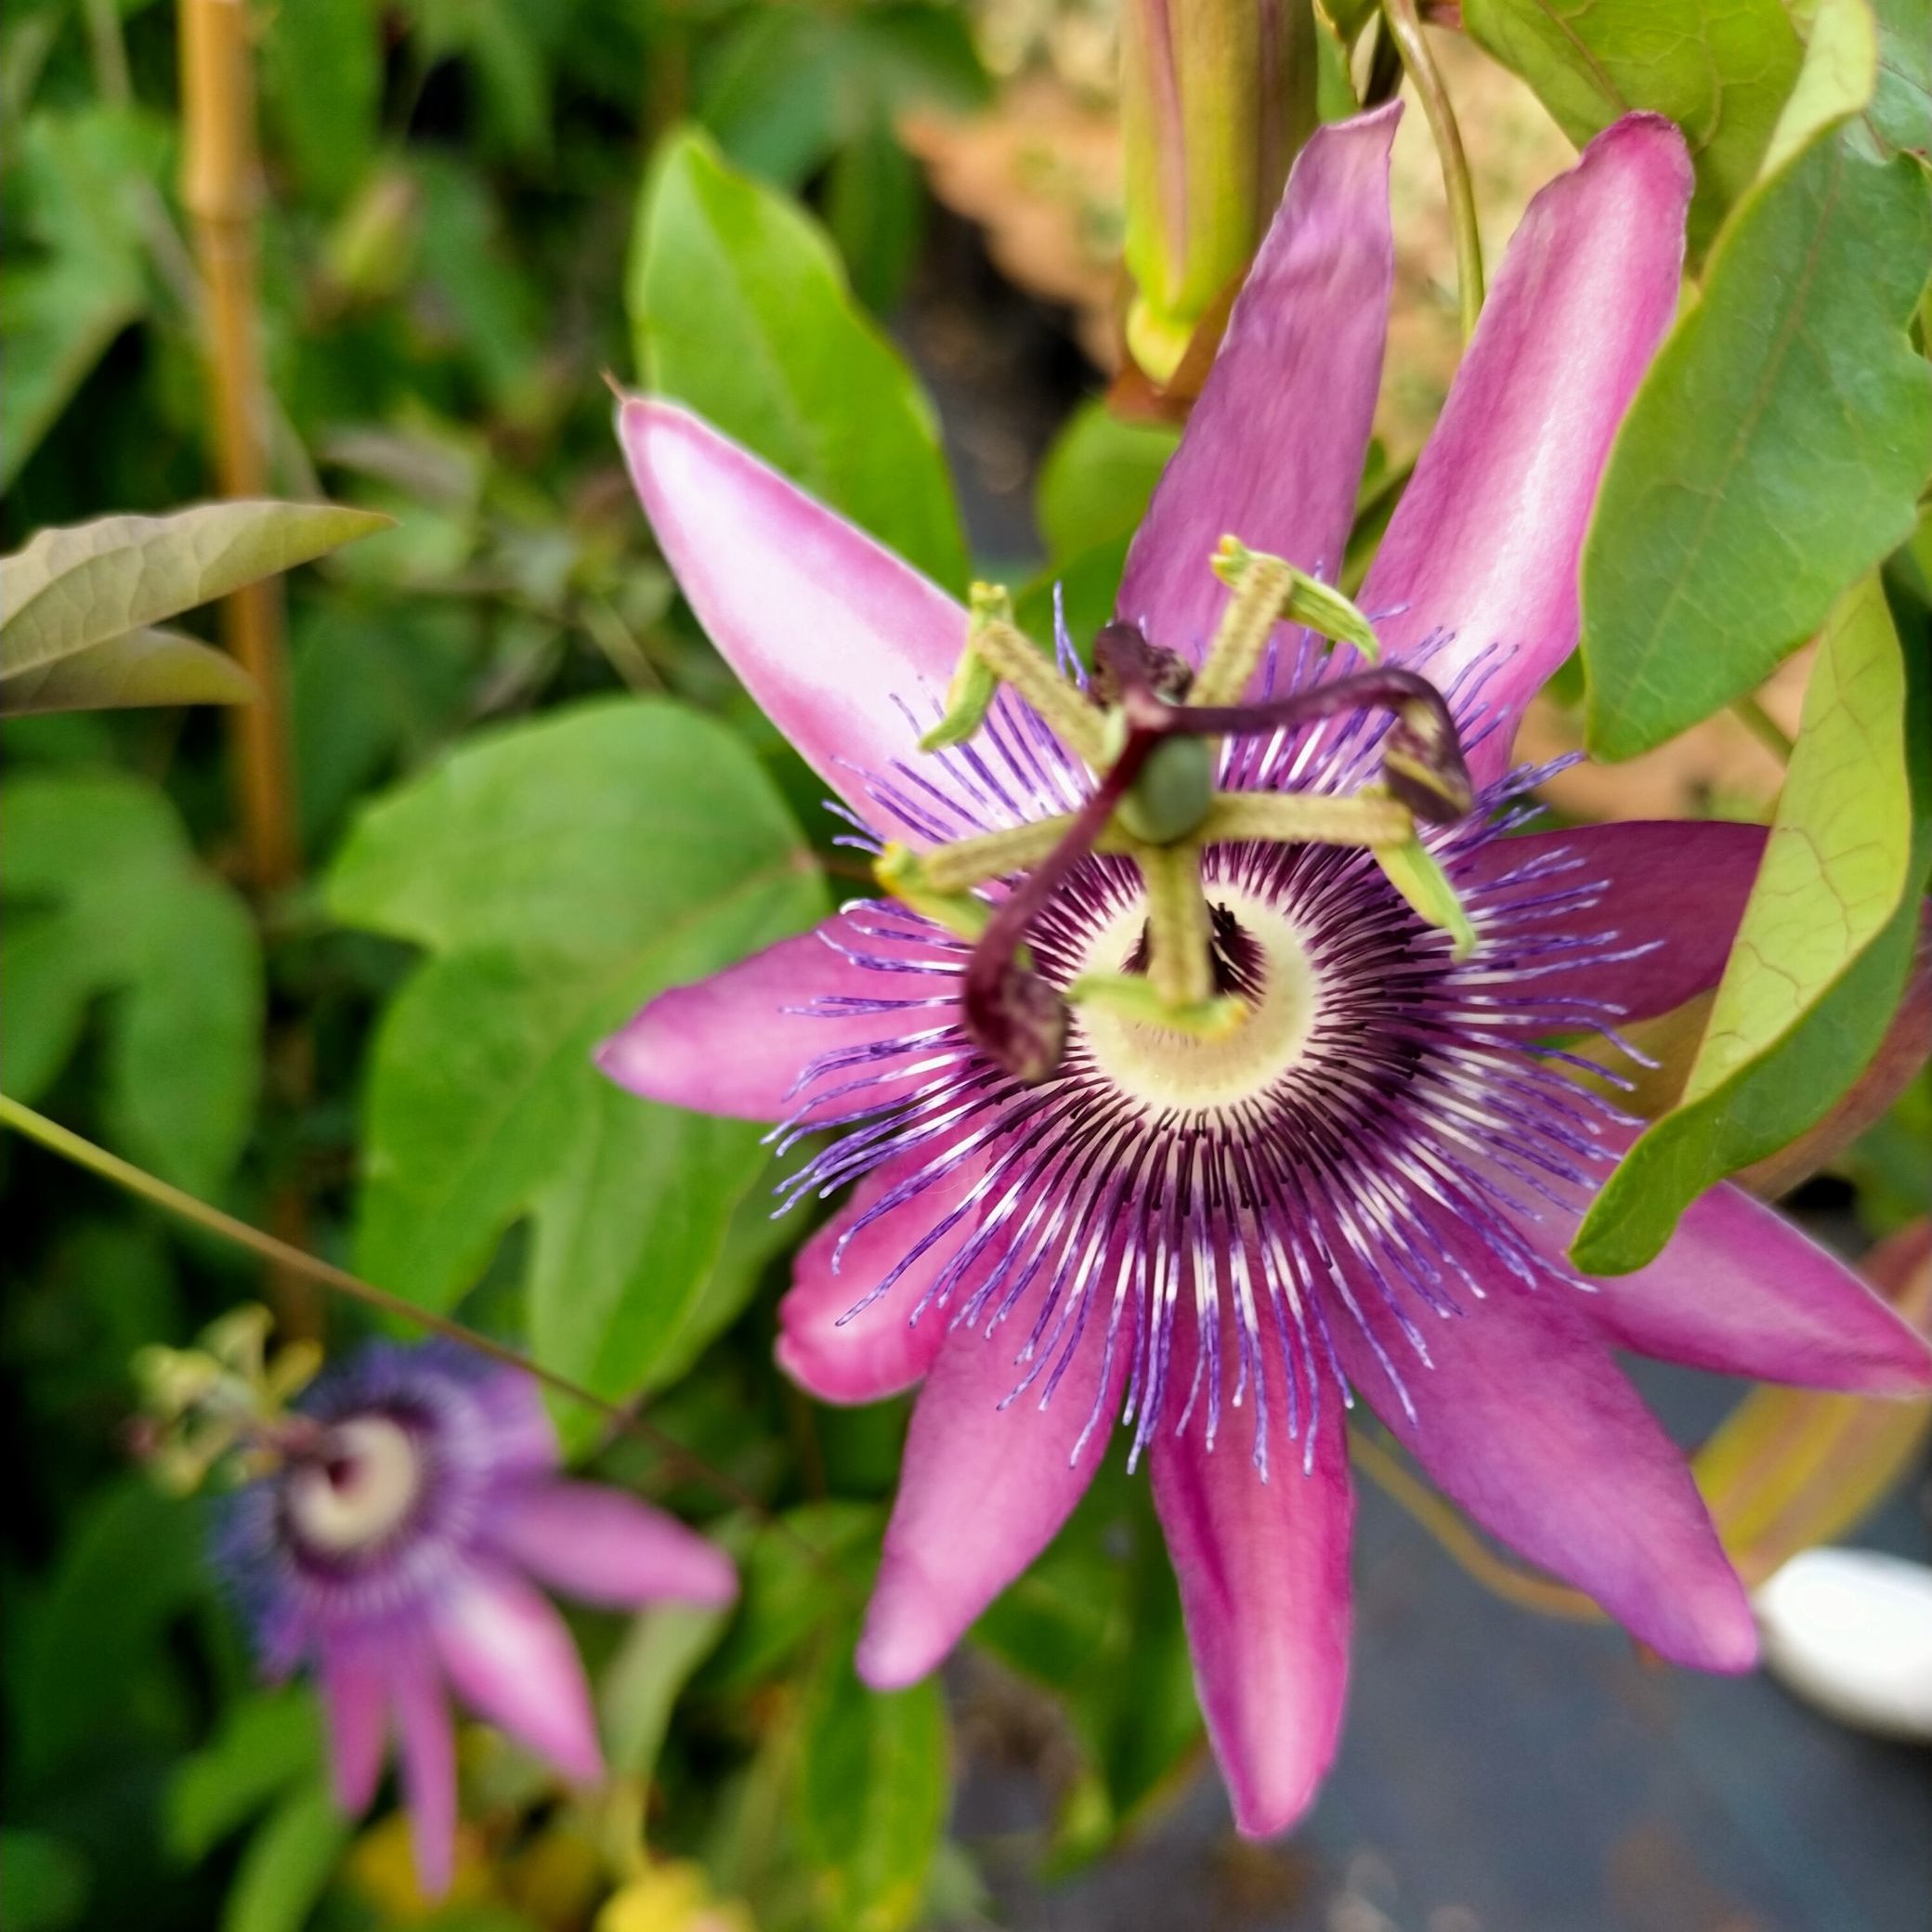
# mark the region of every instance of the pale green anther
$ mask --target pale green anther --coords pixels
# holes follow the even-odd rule
[[[1270,635],[1293,584],[1293,568],[1277,557],[1247,550],[1230,536],[1222,539],[1213,563],[1233,593],[1201,666],[1187,695],[1191,703],[1203,706],[1239,705],[1260,663]],[[1221,567],[1223,557],[1229,558],[1232,574]]]
[[[1173,736],[1156,742],[1114,816],[1125,831],[1150,844],[1164,845],[1193,835],[1203,825],[1213,801],[1215,753],[1211,741],[1190,736]]]
[[[1459,962],[1469,957],[1477,944],[1477,933],[1468,913],[1433,855],[1413,834],[1404,842],[1374,848],[1376,858],[1390,882],[1424,922],[1446,932],[1453,937],[1452,957]]]
[[[1414,835],[1414,816],[1403,803],[1379,791],[1370,790],[1348,796],[1304,793],[1236,792],[1217,794],[1202,825],[1201,835],[1204,843],[1254,842],[1377,846],[1402,842]]]
[[[1064,996],[1070,1004],[1101,1006],[1130,1021],[1182,1033],[1208,1041],[1228,1038],[1245,1022],[1250,1011],[1246,1001],[1234,995],[1219,995],[1195,1004],[1177,1007],[1164,1001],[1147,975],[1113,973],[1095,973],[1080,976],[1068,986]]]
[[[920,739],[920,750],[933,752],[969,740],[983,724],[999,689],[999,677],[976,647],[979,635],[989,622],[1012,624],[1013,612],[1010,595],[1004,587],[975,581],[969,592],[969,625],[965,646],[949,685],[946,714],[937,725]]]
[[[1073,823],[1073,815],[1064,814],[934,847],[917,861],[920,888],[947,894],[1031,867],[1046,857],[1058,845]]]
[[[1273,621],[1298,623],[1334,642],[1351,644],[1371,663],[1380,662],[1380,647],[1367,620],[1356,606],[1339,591],[1281,559],[1251,551],[1234,537],[1224,535],[1211,563],[1216,574],[1239,596],[1244,583],[1258,564],[1268,567],[1267,577],[1271,582],[1276,572],[1285,573],[1286,587],[1253,647],[1255,656],[1238,688],[1244,692]],[[1210,698],[1201,696],[1198,680],[1190,700],[1203,704],[1238,701],[1238,694]]]
[[[882,888],[916,911],[969,942],[976,942],[991,920],[991,907],[969,892],[938,890],[929,882],[920,855],[902,844],[889,842],[874,863],[873,874]]]
[[[973,633],[974,647],[1000,680],[1012,685],[1070,751],[1091,766],[1103,761],[1106,731],[1103,713],[1051,664],[1040,650],[1009,621],[993,617]]]

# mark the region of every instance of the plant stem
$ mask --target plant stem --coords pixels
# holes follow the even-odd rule
[[[1755,694],[1746,694],[1731,701],[1730,708],[1734,714],[1782,764],[1787,764],[1794,750],[1794,740],[1770,715]]]
[[[822,1562],[822,1555],[775,1521],[754,1495],[636,1414],[633,1407],[610,1401],[510,1347],[450,1318],[424,1309],[192,1196],[6,1095],[0,1093],[0,1127],[8,1127],[55,1154],[177,1217],[259,1256],[281,1269],[390,1316],[451,1340],[519,1371],[600,1415],[612,1429],[636,1436],[723,1495],[782,1532]]]
[[[195,249],[207,295],[206,328],[218,488],[228,498],[265,494],[268,419],[259,339],[256,228],[261,193],[247,12],[241,0],[178,0],[184,146],[180,187],[193,224]],[[298,869],[281,600],[277,581],[268,579],[232,594],[222,605],[224,640],[258,685],[256,701],[230,709],[241,816],[250,881],[259,894],[277,892],[292,882]]]
[[[1457,269],[1459,315],[1465,346],[1473,334],[1484,297],[1483,266],[1473,191],[1459,130],[1442,76],[1425,35],[1414,0],[1382,0],[1385,21],[1423,106],[1439,155],[1449,208]]]

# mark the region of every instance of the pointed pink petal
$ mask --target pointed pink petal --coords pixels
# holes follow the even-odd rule
[[[626,1608],[669,1599],[714,1607],[728,1604],[737,1596],[737,1573],[722,1551],[672,1518],[620,1491],[590,1483],[557,1481],[536,1485],[505,1500],[484,1527],[492,1543],[518,1565],[546,1585],[585,1601]]]
[[[1886,1395],[1917,1395],[1932,1387],[1932,1348],[1854,1272],[1765,1206],[1729,1184],[1717,1186],[1690,1205],[1658,1260],[1634,1273],[1599,1279],[1598,1294],[1575,1299],[1575,1312],[1608,1344],[1715,1372],[1810,1388]],[[1540,1222],[1521,1224],[1525,1236],[1560,1264],[1577,1219],[1549,1207]]]
[[[1522,1556],[1589,1595],[1636,1637],[1672,1661],[1704,1669],[1742,1672],[1756,1661],[1756,1632],[1743,1587],[1729,1564],[1684,1460],[1574,1309],[1579,1293],[1552,1284],[1532,1293],[1490,1264],[1491,1292],[1459,1319],[1427,1319],[1423,1333],[1435,1365],[1422,1366],[1385,1317],[1370,1317],[1403,1377],[1417,1414],[1412,1421],[1351,1322],[1333,1325],[1350,1378],[1446,1495]]]
[[[1376,403],[1393,268],[1388,160],[1400,108],[1392,106],[1317,130],[1296,161],[1283,200],[1231,315],[1228,330],[1180,448],[1168,463],[1129,555],[1117,603],[1121,618],[1144,624],[1154,641],[1198,659],[1225,600],[1208,562],[1223,533],[1334,580],[1350,530]]]
[[[438,1604],[434,1633],[437,1652],[451,1687],[462,1702],[553,1764],[573,1782],[590,1783],[601,1779],[603,1767],[583,1668],[572,1639],[557,1612],[539,1592],[506,1570],[474,1571]]]
[[[457,1808],[457,1789],[453,1726],[433,1654],[427,1642],[413,1642],[401,1647],[389,1663],[389,1696],[396,1718],[418,1888],[427,1899],[439,1899],[448,1890],[452,1877]]]
[[[1372,614],[1406,607],[1377,626],[1390,657],[1411,658],[1431,632],[1453,632],[1454,641],[1422,666],[1442,685],[1494,647],[1483,699],[1498,721],[1470,759],[1480,781],[1507,766],[1516,721],[1527,700],[1577,644],[1578,573],[1583,538],[1612,438],[1676,307],[1691,170],[1681,134],[1661,116],[1631,114],[1591,141],[1575,168],[1538,193],[1515,234],[1440,419],[1389,529],[1358,601]]]
[[[915,752],[916,731],[894,701],[942,698],[966,638],[967,612],[915,569],[701,420],[672,403],[632,398],[620,408],[619,432],[635,488],[680,587],[713,642],[772,720],[825,780],[859,812],[870,809],[860,781],[843,760],[877,774]]]
[[[555,1430],[536,1379],[521,1370],[507,1368],[490,1376],[478,1386],[477,1398],[487,1416],[491,1459],[502,1475],[535,1475],[546,1473],[557,1467],[560,1454]]]
[[[1132,1349],[1130,1334],[1118,1338],[1102,1390],[1107,1306],[1093,1306],[1074,1361],[1044,1410],[1038,1403],[1051,1369],[1003,1408],[1031,1364],[1014,1364],[1028,1326],[1012,1318],[987,1338],[980,1329],[955,1328],[947,1336],[915,1406],[903,1457],[900,1484],[856,1660],[859,1676],[875,1690],[902,1689],[934,1669],[981,1612],[1051,1540],[1090,1482],[1106,1446]]]
[[[1197,1416],[1180,1439],[1165,1430],[1154,1439],[1151,1471],[1154,1496],[1179,1583],[1201,1707],[1244,1834],[1261,1837],[1284,1830],[1305,1811],[1334,1756],[1343,1715],[1350,1631],[1350,1547],[1353,1508],[1338,1394],[1332,1390],[1318,1423],[1312,1469],[1304,1476],[1301,1444],[1281,1441],[1265,1483],[1252,1464],[1248,1429],[1228,1426],[1237,1412],[1225,1413],[1217,1446],[1208,1451]],[[1181,1323],[1175,1337],[1174,1387],[1187,1387],[1194,1374],[1188,1323]]]
[[[1458,886],[1482,895],[1477,904],[1498,907],[1601,882],[1586,903],[1538,920],[1538,933],[1612,934],[1601,962],[1582,963],[1548,977],[1553,996],[1612,1003],[1628,1020],[1660,1014],[1715,986],[1721,974],[1766,842],[1764,827],[1720,822],[1625,822],[1492,840],[1455,869]],[[1512,876],[1564,852],[1575,863],[1515,881]],[[1626,956],[1640,946],[1651,949],[1634,959]]]
[[[856,964],[841,947],[910,963],[937,959],[932,948],[858,933],[842,912],[809,933],[777,944],[705,980],[660,995],[597,1049],[596,1063],[610,1078],[646,1098],[740,1118],[778,1121],[802,1103],[797,1082],[811,1060],[837,1050],[944,1026],[955,1016],[952,979],[938,973],[880,970]],[[940,999],[934,1007],[902,1007],[881,1013],[830,1014],[794,1011],[820,999],[877,1003]],[[852,1066],[823,1084],[856,1078],[864,1069]]]
[[[338,1807],[352,1817],[361,1815],[373,1797],[382,1769],[385,1730],[385,1696],[382,1672],[366,1647],[346,1639],[323,1640],[319,1656],[319,1681],[325,1719],[333,1794]]]
[[[925,1376],[945,1340],[951,1309],[934,1304],[914,1323],[911,1314],[979,1222],[973,1212],[939,1237],[878,1299],[842,1325],[842,1319],[931,1232],[962,1205],[981,1179],[982,1166],[975,1160],[861,1228],[846,1244],[838,1273],[831,1272],[834,1252],[849,1229],[892,1190],[917,1173],[925,1162],[921,1155],[882,1167],[861,1181],[848,1205],[815,1234],[795,1260],[792,1287],[780,1302],[777,1360],[789,1375],[821,1401],[837,1403],[874,1403],[913,1386]],[[948,1297],[950,1308],[958,1308],[992,1264],[997,1249],[989,1249],[986,1262],[973,1264]]]

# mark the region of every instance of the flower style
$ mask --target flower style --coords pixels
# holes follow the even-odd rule
[[[961,853],[1033,853],[981,892],[983,923],[1028,893],[1027,985],[1071,1009],[1027,1080],[968,1007],[973,946],[898,900],[868,901],[705,982],[660,996],[601,1051],[607,1073],[647,1097],[829,1136],[791,1186],[853,1198],[803,1251],[782,1312],[781,1363],[825,1400],[867,1402],[921,1382],[858,1665],[881,1689],[921,1677],[1056,1533],[1091,1478],[1116,1414],[1144,1455],[1180,1585],[1202,1705],[1244,1832],[1279,1831],[1306,1807],[1335,1749],[1347,1671],[1351,1507],[1342,1410],[1359,1394],[1469,1515],[1680,1664],[1735,1672],[1756,1659],[1753,1617],[1680,1456],[1615,1367],[1612,1349],[1827,1389],[1908,1391],[1932,1379],[1925,1345],[1846,1269],[1740,1192],[1720,1186],[1693,1206],[1658,1262],[1614,1281],[1577,1280],[1563,1248],[1632,1124],[1564,1074],[1562,1038],[1669,1011],[1717,982],[1763,844],[1758,828],[1681,823],[1523,833],[1509,747],[1523,706],[1576,643],[1579,546],[1612,436],[1676,304],[1690,168],[1675,127],[1637,114],[1610,128],[1532,205],[1361,595],[1388,667],[1425,673],[1447,698],[1477,793],[1476,812],[1422,835],[1474,929],[1470,952],[1414,912],[1365,845],[1272,830],[1330,800],[1356,808],[1391,747],[1379,713],[1223,738],[1214,776],[1234,815],[1168,851],[1194,885],[1213,994],[1246,1010],[1233,1031],[1183,1027],[1079,992],[1159,964],[1162,891],[1102,841],[1036,894],[1035,821],[1076,813],[1095,792],[1097,708],[1039,685],[1040,711],[1003,686],[971,738],[934,727],[974,614],[679,408],[633,398],[619,429],[656,535],[711,639],[818,773],[887,878],[962,868]],[[1377,385],[1391,269],[1388,110],[1319,130],[1300,154],[1191,423],[1129,552],[1119,619],[1198,668],[1228,603],[1209,563],[1225,533],[1318,578],[1343,555]],[[1231,704],[1324,690],[1361,660],[1283,622]]]
[[[277,1678],[306,1664],[315,1668],[324,1706],[335,1795],[345,1811],[359,1815],[373,1797],[390,1724],[398,1743],[420,1887],[433,1897],[448,1889],[454,1850],[456,1782],[450,1692],[580,1782],[601,1778],[602,1761],[583,1668],[563,1621],[528,1577],[593,1603],[630,1607],[667,1599],[722,1606],[736,1596],[736,1573],[722,1553],[673,1520],[613,1489],[560,1479],[556,1439],[533,1380],[443,1343],[411,1348],[377,1343],[319,1378],[284,1419],[277,1468],[224,1501],[216,1561],[250,1615],[264,1669]]]

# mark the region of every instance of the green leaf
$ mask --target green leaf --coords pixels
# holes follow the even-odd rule
[[[0,490],[9,485],[113,339],[147,311],[148,295],[141,233],[144,197],[154,196],[167,146],[167,126],[158,118],[106,106],[32,116],[20,126],[17,156],[11,156],[10,199],[20,209],[0,278],[0,335],[7,346],[7,378],[0,385]]]
[[[359,816],[328,874],[327,901],[335,918],[446,953],[491,945],[529,946],[593,959],[635,955],[667,935],[665,929],[755,877],[811,881],[816,870],[790,816],[735,735],[712,720],[674,702],[617,698],[581,704],[536,721],[475,733],[443,764],[378,800]]]
[[[293,568],[388,524],[384,516],[347,507],[243,500],[207,503],[160,517],[117,516],[38,533],[23,550],[0,561],[0,675],[9,679],[190,609],[256,580]]]
[[[1645,380],[1614,445],[1586,546],[1581,581],[1589,750],[1599,758],[1626,759],[1651,748],[1752,688],[1823,621],[1839,592],[1912,534],[1917,493],[1932,463],[1932,371],[1911,352],[1904,332],[1932,252],[1932,202],[1917,164],[1861,160],[1842,135],[1824,132],[1748,194],[1713,255],[1703,301],[1679,322]]]
[[[1797,77],[1804,48],[1786,0],[1466,0],[1462,16],[1470,36],[1530,84],[1564,132],[1579,145],[1633,108],[1663,112],[1683,127],[1696,164],[1697,186],[1690,215],[1690,248],[1698,256],[1756,176],[1784,100]]]
[[[23,1786],[125,1730],[131,1688],[144,1676],[163,1634],[206,1589],[196,1515],[189,1505],[160,1495],[142,1477],[129,1476],[93,1495],[73,1521],[49,1582],[25,1602],[17,1601],[4,1661],[12,1728],[10,1761]]]
[[[166,1836],[174,1853],[188,1863],[199,1862],[216,1844],[260,1813],[293,1782],[312,1781],[321,1767],[321,1738],[314,1693],[305,1687],[251,1695],[228,1710],[217,1735],[176,1769],[167,1795]]]
[[[1846,595],[1826,630],[1807,693],[1805,714],[1762,864],[1679,1104],[1644,1131],[1592,1206],[1572,1247],[1577,1266],[1593,1273],[1623,1273],[1659,1253],[1684,1208],[1713,1182],[1785,1144],[1825,1115],[1875,1053],[1899,999],[1918,931],[1919,897],[1932,844],[1932,693],[1907,662],[1875,575]]]
[[[1932,155],[1932,6],[1925,0],[1873,0],[1879,39],[1876,85],[1867,115],[1873,136],[1890,147]]]
[[[0,1004],[0,1051],[10,1093],[31,1103],[59,1073],[78,1039],[89,1002],[109,994],[106,1108],[110,1137],[125,1154],[194,1192],[216,1193],[234,1166],[250,1129],[260,1077],[262,970],[255,925],[238,894],[197,863],[169,802],[158,790],[127,775],[77,775],[22,777],[6,786],[0,803],[7,827],[0,886],[13,905],[0,946],[9,998]]]
[[[695,1670],[714,1649],[731,1613],[726,1611],[664,1602],[635,1616],[620,1647],[604,1672],[598,1689],[598,1704],[609,1774],[651,1780],[675,1701]]]
[[[969,573],[964,542],[940,447],[935,415],[899,356],[853,297],[836,253],[817,225],[782,196],[725,166],[705,137],[688,132],[671,137],[651,170],[638,206],[627,293],[638,362],[648,388],[686,403],[948,588],[962,592]]]
[[[377,124],[383,83],[384,31],[381,10],[372,0],[329,0],[329,4],[281,7],[268,16],[259,35],[265,99],[304,189],[325,206],[333,207],[359,183],[377,151]]]
[[[1179,429],[1162,424],[1129,424],[1114,416],[1097,398],[1080,405],[1058,437],[1042,463],[1036,497],[1036,516],[1051,559],[1061,564],[1089,550],[1130,537],[1144,516],[1155,485],[1180,440]]]
[[[919,1923],[935,1856],[944,1830],[949,1795],[946,1711],[939,1685],[933,1677],[904,1690],[881,1694],[866,1690],[854,1672],[850,1637],[829,1644],[805,1691],[798,1791],[799,1835],[807,1859],[816,1865],[815,1886],[821,1923],[842,1932],[899,1932]]]
[[[728,731],[676,704],[614,699],[475,738],[437,769],[375,803],[358,823],[326,884],[330,907],[343,921],[420,941],[436,954],[394,999],[378,1032],[367,1103],[366,1169],[356,1239],[359,1268],[423,1306],[450,1307],[484,1269],[504,1232],[527,1216],[535,1223],[523,1290],[529,1335],[537,1358],[613,1397],[637,1391],[687,1347],[690,1320],[719,1293],[742,1296],[768,1248],[734,1237],[735,1217],[766,1168],[759,1126],[648,1103],[614,1087],[594,1066],[594,1048],[659,990],[698,979],[803,926],[824,908],[818,871],[770,781]],[[591,1417],[564,1416],[567,1442],[586,1441]]]
[[[4,1890],[9,1932],[59,1932],[77,1922],[85,1904],[89,1886],[88,1865],[81,1853],[66,1841],[42,1830],[0,1828],[0,1873],[4,1873]]]
[[[881,117],[862,129],[833,157],[826,189],[826,221],[846,264],[855,293],[874,314],[888,314],[896,307],[914,267],[924,229],[925,187],[918,166],[904,150],[890,122]]]
[[[777,1520],[758,1525],[740,1524],[733,1551],[738,1561],[742,1589],[740,1603],[724,1641],[704,1669],[703,1687],[713,1691],[740,1692],[771,1681],[792,1664],[805,1645],[868,1591],[878,1560],[884,1513],[877,1505],[839,1499],[798,1507]]]
[[[0,715],[200,703],[244,703],[256,696],[255,683],[229,655],[167,628],[147,628],[108,640],[15,676],[0,678]]]
[[[348,1843],[352,1828],[320,1782],[306,1785],[285,1797],[250,1841],[242,1856],[222,1913],[221,1932],[298,1932],[307,1923]]]

